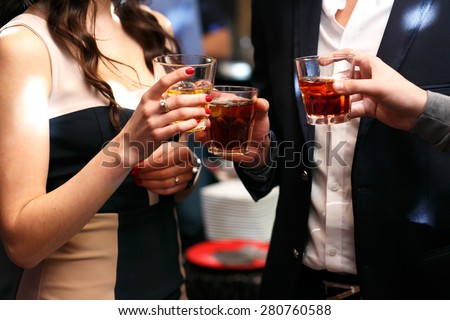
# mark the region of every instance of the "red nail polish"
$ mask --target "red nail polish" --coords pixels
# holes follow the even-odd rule
[[[205,108],[206,115],[207,113],[208,115],[211,114],[211,110],[209,108]]]
[[[185,70],[186,74],[191,75],[193,75],[195,73],[195,69],[191,67]]]
[[[195,118],[198,124],[199,122],[200,124],[200,119],[199,118]]]
[[[142,185],[142,180],[140,179],[135,179],[135,183],[139,186]]]
[[[206,102],[211,102],[212,101],[212,97],[209,95],[208,94],[205,98]]]

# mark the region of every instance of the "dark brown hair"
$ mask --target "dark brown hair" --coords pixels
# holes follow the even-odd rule
[[[110,101],[110,118],[113,126],[120,131],[119,114],[120,106],[116,102],[110,85],[98,75],[98,66],[100,59],[112,60],[102,54],[97,47],[96,40],[92,34],[87,31],[87,14],[89,5],[94,5],[94,10],[96,10],[95,0],[48,0],[49,6],[48,27],[55,41],[67,48],[78,62],[88,83]],[[123,27],[127,34],[141,44],[148,69],[153,72],[151,60],[158,55],[179,51],[179,47],[175,39],[163,29],[154,16],[142,8],[141,0],[112,0],[116,14],[121,20]],[[2,15],[0,19],[0,26],[3,25],[13,17],[19,14],[36,1],[30,0],[21,1],[13,0],[2,0],[0,11]]]

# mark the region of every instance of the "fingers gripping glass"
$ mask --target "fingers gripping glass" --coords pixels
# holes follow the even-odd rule
[[[354,70],[353,55],[337,55],[328,57],[310,56],[296,58],[295,62],[298,80],[307,118],[308,124],[333,124],[342,123],[350,120],[351,105],[350,96],[337,94],[334,90],[333,86],[334,80],[349,79],[353,78]]]
[[[220,156],[233,155],[242,155],[248,153],[248,149],[251,142],[252,135],[255,118],[255,111],[258,91],[255,87],[221,85],[215,86],[211,94],[212,100],[210,103],[210,108],[211,112],[209,117],[211,125],[208,129],[208,143],[206,144],[210,153]]]
[[[214,84],[216,65],[216,60],[211,57],[201,55],[187,54],[169,54],[156,57],[152,61],[154,69],[154,73],[156,80],[160,79],[163,76],[180,68],[187,67],[192,67],[195,71],[194,75],[187,80],[181,81],[170,87],[166,92],[164,98],[175,95],[186,94],[198,94],[202,93],[206,94],[210,93]],[[192,132],[204,130],[206,127],[206,118],[200,118],[197,126],[187,132]],[[198,106],[201,107],[208,108],[208,104]],[[179,121],[188,120],[186,119],[180,119]]]

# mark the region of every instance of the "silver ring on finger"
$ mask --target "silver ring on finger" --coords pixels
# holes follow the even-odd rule
[[[178,176],[174,176],[174,186],[177,186],[179,184],[180,180]]]
[[[161,108],[163,112],[163,113],[167,113],[168,112],[172,110],[168,107],[166,100],[163,98],[162,98],[159,103]]]

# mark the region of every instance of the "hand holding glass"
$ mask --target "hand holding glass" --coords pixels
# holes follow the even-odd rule
[[[314,56],[309,56],[296,58],[295,62],[299,86],[304,104],[308,124],[333,124],[342,123],[350,120],[351,105],[350,96],[337,94],[333,88],[333,82],[337,79],[353,79],[354,71],[353,55],[337,55],[324,57]]]
[[[190,67],[194,68],[195,72],[193,76],[189,80],[181,81],[170,87],[165,93],[167,97],[180,94],[200,94],[198,93],[210,94],[214,83],[216,67],[216,61],[214,58],[206,56],[189,54],[169,54],[156,57],[153,60],[154,73],[156,80],[159,80],[162,76],[182,67]],[[188,132],[193,132],[203,130],[206,128],[206,118],[202,118],[196,127]],[[202,105],[201,107],[207,107],[207,105]],[[180,121],[186,120],[188,119],[180,119]]]
[[[243,155],[247,153],[252,135],[255,118],[255,106],[258,92],[256,88],[243,86],[233,86],[222,85],[215,86],[211,93],[212,100],[209,105],[211,112],[209,117],[210,121],[210,126],[208,129],[208,141],[206,144],[210,153],[220,156],[235,155]]]

